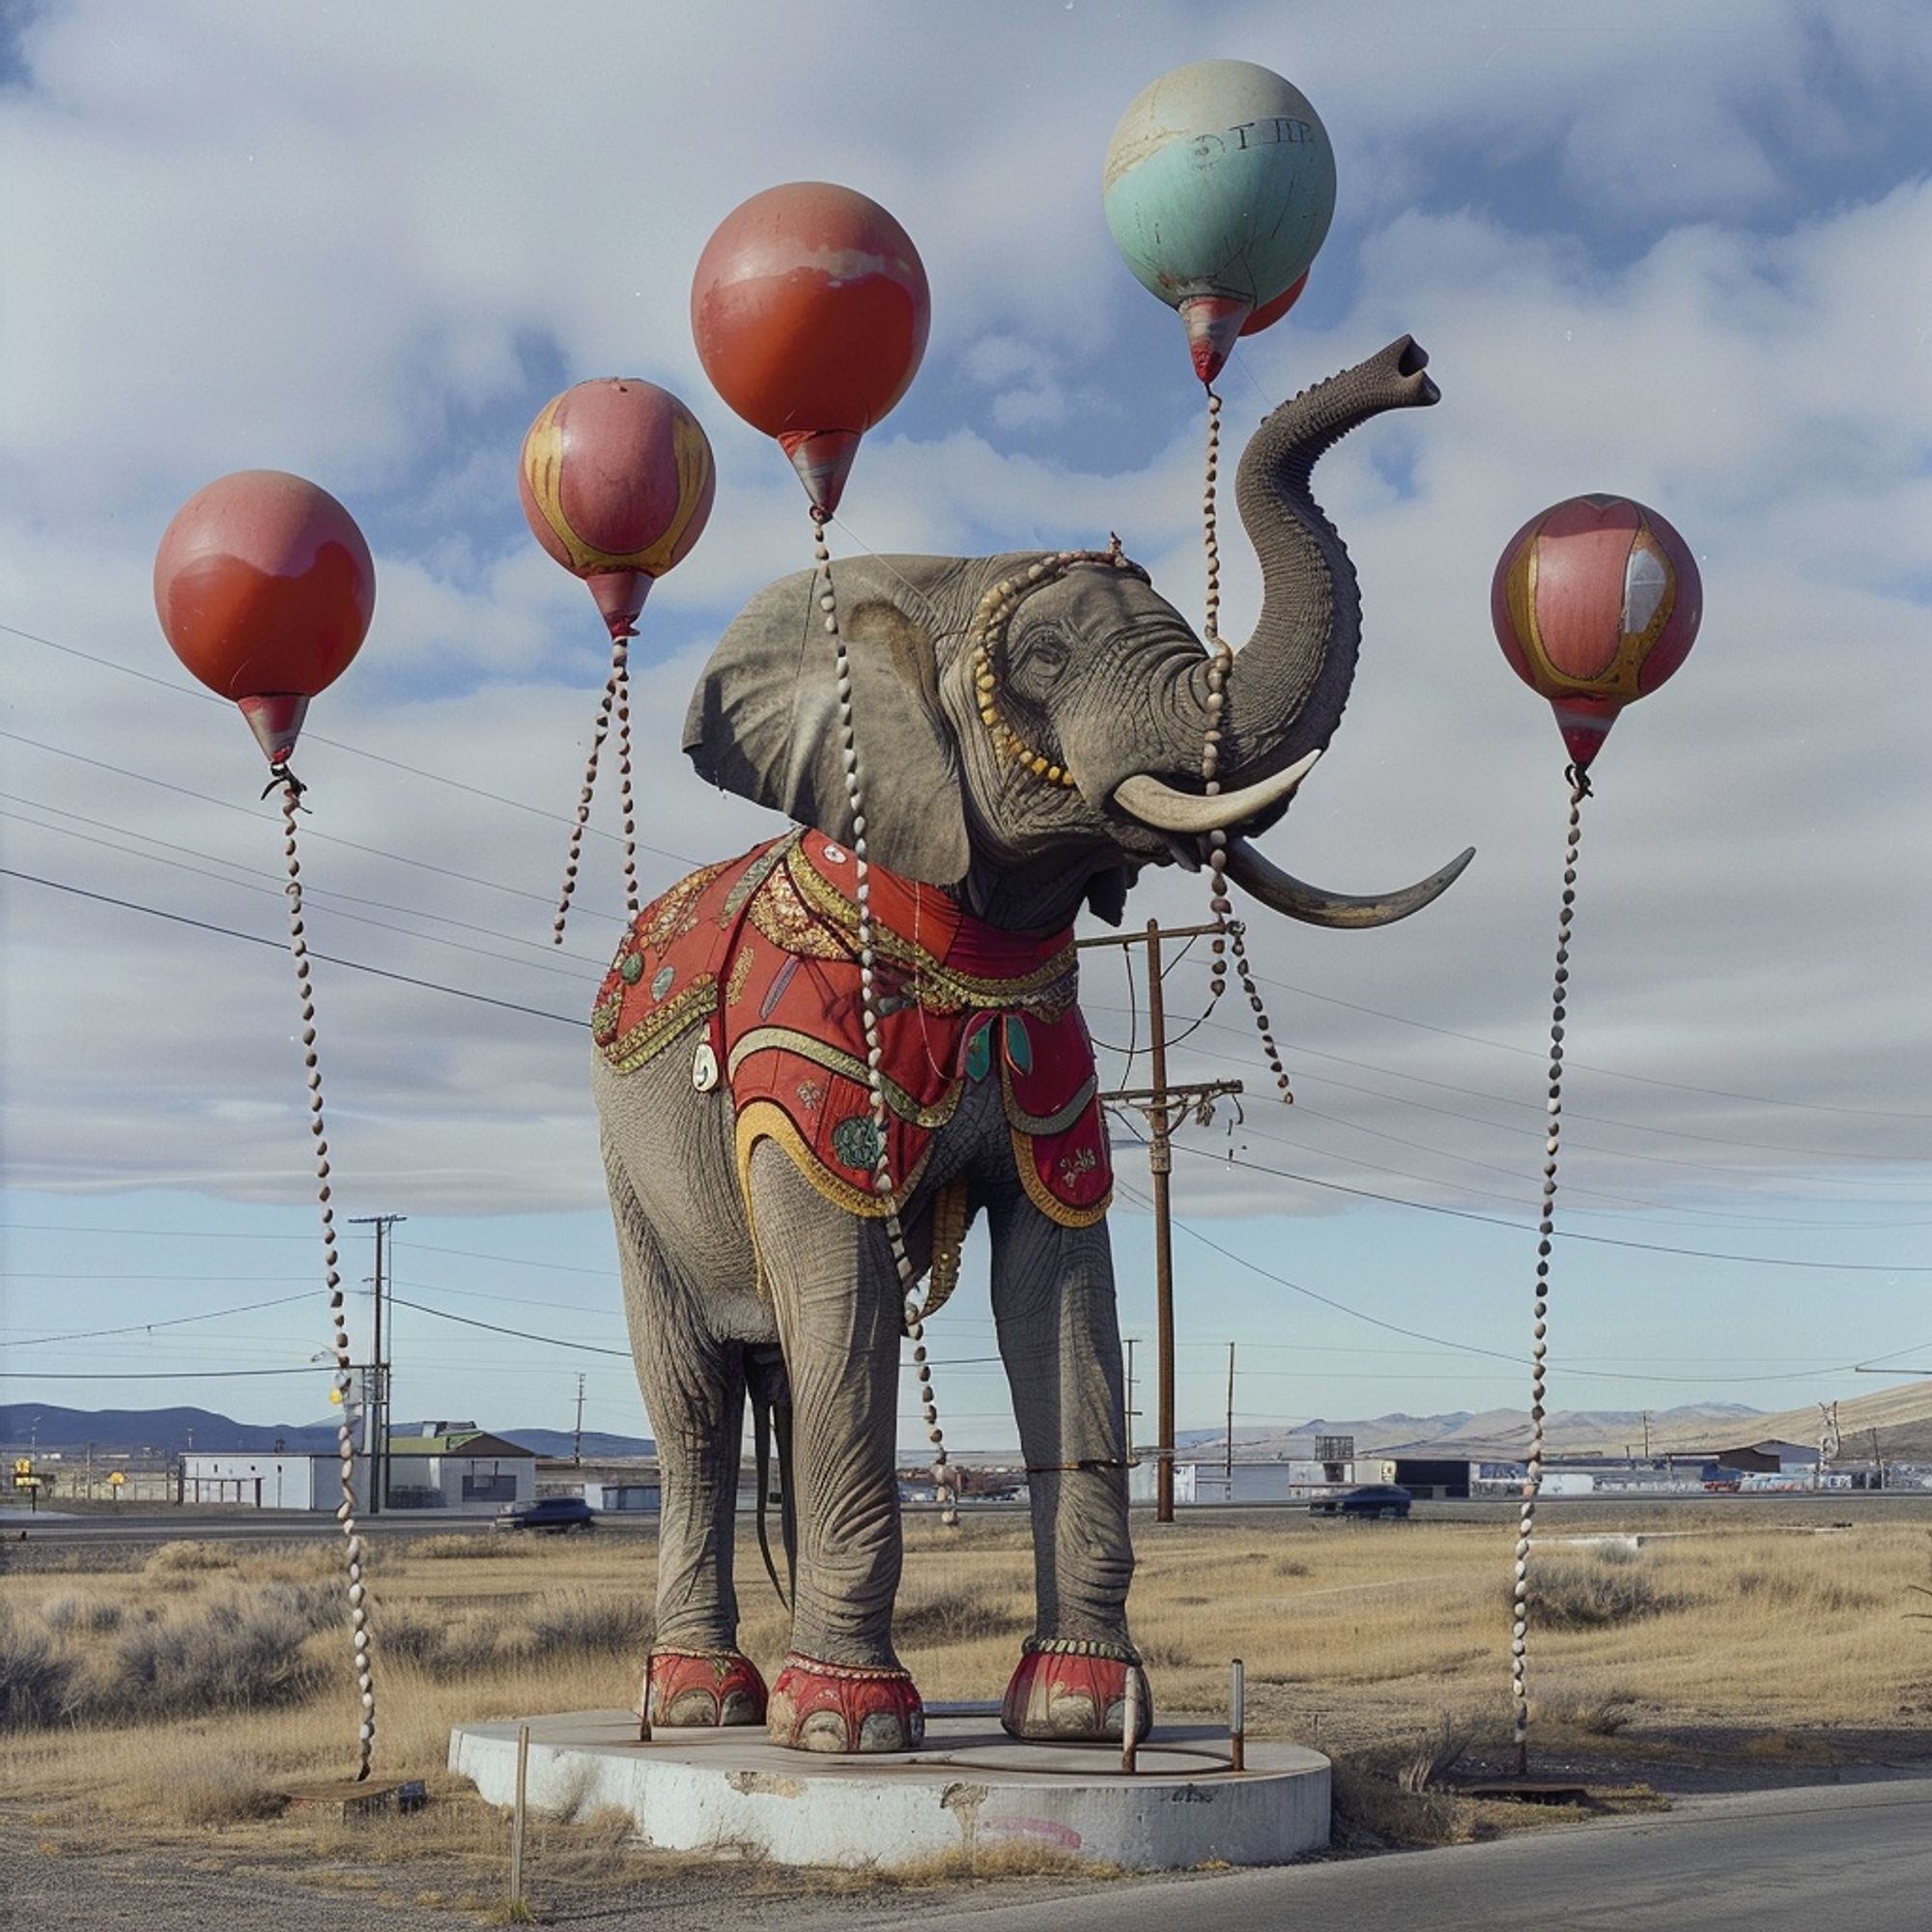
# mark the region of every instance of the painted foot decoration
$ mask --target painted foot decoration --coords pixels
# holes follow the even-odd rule
[[[1022,1659],[1009,1683],[1002,1709],[1002,1727],[1015,1739],[1044,1742],[1120,1741],[1123,1729],[1126,1672],[1141,1669],[1137,1660],[1129,1663],[1125,1656],[1087,1639],[1028,1640]],[[1152,1705],[1145,1675],[1141,1674],[1138,1739],[1146,1739],[1151,1728]]]
[[[899,1752],[919,1748],[924,1737],[924,1709],[909,1672],[902,1669],[854,1667],[824,1662],[790,1652],[771,1690],[767,1731],[772,1744],[794,1749],[848,1754]]]
[[[768,1700],[767,1687],[755,1665],[739,1652],[700,1652],[657,1648],[651,1653],[647,1677],[648,1716],[654,1728],[710,1728],[757,1724],[765,1719]]]

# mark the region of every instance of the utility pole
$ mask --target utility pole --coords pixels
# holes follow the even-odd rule
[[[577,1378],[576,1409],[573,1460],[574,1465],[582,1466],[582,1419],[585,1391],[585,1375],[580,1371]]]
[[[1236,1365],[1236,1343],[1232,1341],[1228,1344],[1229,1353],[1225,1472],[1228,1484],[1228,1500],[1233,1503],[1233,1478],[1234,1457],[1233,1434],[1235,1413]]]
[[[1647,1462],[1651,1455],[1651,1412],[1647,1408],[1642,1413],[1644,1455]]]
[[[370,1462],[370,1484],[367,1515],[379,1515],[387,1502],[388,1490],[390,1412],[389,1360],[384,1349],[384,1303],[386,1284],[385,1263],[389,1231],[409,1217],[397,1214],[349,1217],[353,1225],[371,1225],[375,1231],[375,1256],[372,1366],[373,1385],[373,1444]]]
[[[1134,1425],[1139,1413],[1135,1406],[1136,1374],[1135,1369],[1135,1351],[1138,1342],[1137,1337],[1126,1337],[1125,1341],[1126,1358],[1125,1423],[1128,1459],[1130,1463],[1134,1460]]]
[[[1083,949],[1104,946],[1147,946],[1152,1088],[1117,1091],[1099,1095],[1100,1099],[1135,1107],[1147,1119],[1155,1236],[1157,1426],[1156,1521],[1170,1524],[1174,1520],[1175,1392],[1172,1236],[1170,1192],[1171,1138],[1176,1114],[1208,1105],[1215,1098],[1242,1092],[1240,1081],[1219,1081],[1171,1088],[1168,1084],[1161,939],[1214,935],[1227,930],[1221,923],[1164,929],[1151,918],[1143,934],[1107,935],[1076,942]]]

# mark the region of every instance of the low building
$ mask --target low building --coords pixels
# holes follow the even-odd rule
[[[535,1499],[537,1458],[529,1449],[472,1428],[455,1427],[444,1433],[389,1437],[383,1508],[396,1509],[477,1510]],[[174,1500],[184,1504],[227,1504],[268,1509],[333,1511],[341,1500],[340,1464],[336,1454],[267,1451],[213,1453],[189,1451],[181,1458]],[[370,1458],[358,1453],[354,1465],[354,1501],[358,1514],[370,1514]]]
[[[1348,1484],[1352,1474],[1345,1466],[1310,1461],[1235,1462],[1231,1469],[1224,1458],[1208,1461],[1176,1461],[1174,1467],[1174,1495],[1177,1506],[1215,1504],[1263,1505],[1293,1501],[1325,1492],[1337,1482]],[[1151,1504],[1157,1499],[1157,1460],[1143,1449],[1140,1462],[1129,1471],[1129,1496],[1134,1503]],[[1331,1468],[1344,1471],[1331,1477]]]
[[[537,1458],[534,1451],[473,1428],[413,1437],[389,1437],[386,1464],[385,1506],[392,1509],[422,1508],[472,1509],[480,1504],[498,1505],[535,1500]]]

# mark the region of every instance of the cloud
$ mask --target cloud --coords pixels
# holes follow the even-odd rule
[[[1586,488],[1634,492],[1678,523],[1705,570],[1705,632],[1676,682],[1617,725],[1586,824],[1566,1182],[1577,1207],[1719,1228],[1741,1206],[1830,1201],[1847,1224],[1922,1184],[1928,1134],[1922,761],[1914,706],[1926,614],[1932,405],[1915,270],[1932,240],[1932,190],[1895,157],[1932,88],[1888,9],[1634,10],[1594,34],[1512,7],[1479,30],[1423,7],[1297,10],[1225,10],[1209,38],[1302,76],[1342,145],[1345,215],[1294,319],[1244,345],[1226,383],[1230,448],[1274,400],[1411,328],[1434,355],[1441,407],[1368,427],[1322,463],[1318,486],[1361,569],[1368,640],[1334,750],[1269,845],[1294,871],[1349,891],[1396,885],[1475,842],[1478,862],[1437,908],[1378,935],[1317,933],[1254,915],[1248,941],[1302,1098],[1293,1114],[1248,1099],[1242,1157],[1435,1204],[1509,1214],[1533,1192],[1563,793],[1556,733],[1489,639],[1487,582],[1501,542],[1537,507]],[[900,211],[927,255],[937,321],[921,384],[863,449],[838,545],[946,553],[1123,539],[1184,611],[1200,607],[1199,409],[1173,321],[1125,278],[1097,219],[1097,145],[1151,73],[1199,51],[1185,9],[1150,9],[1129,49],[1104,20],[1012,10],[993,34],[967,17],[834,7],[810,37],[778,7],[744,9],[730,37],[701,18],[474,9],[462,35],[389,8],[262,18],[187,5],[161,16],[80,4],[44,13],[21,41],[31,85],[0,96],[0,168],[38,186],[10,204],[0,404],[0,621],[173,678],[148,611],[151,549],[175,502],[213,472],[267,461],[315,472],[356,504],[380,551],[378,628],[355,670],[317,705],[301,768],[314,786],[306,868],[318,949],[572,1018],[584,1011],[620,908],[612,844],[594,837],[565,957],[545,942],[605,653],[586,597],[525,537],[508,480],[523,427],[553,387],[611,367],[665,380],[700,406],[721,464],[719,507],[698,550],[653,591],[637,658],[640,824],[660,853],[706,859],[774,830],[771,818],[696,783],[676,740],[705,643],[758,584],[809,560],[802,499],[772,449],[711,398],[688,342],[688,268],[718,216],[772,179],[848,178]],[[307,1185],[286,966],[269,951],[9,881],[6,1038],[12,1151],[21,1183],[296,1200]],[[10,637],[6,727],[113,768],[5,741],[8,865],[272,939],[281,922],[276,830],[247,738],[225,711]],[[321,965],[326,1072],[344,1187],[401,1189],[423,1211],[581,1208],[600,1196],[582,1045],[562,1025]],[[1200,1212],[1334,1211],[1346,1199],[1200,1160],[1187,1187]],[[1233,997],[1176,1060],[1196,1076],[1266,1077]],[[1259,597],[1253,561],[1227,533],[1227,631],[1243,636]],[[1201,882],[1162,876],[1133,913],[1199,919]],[[1093,971],[1096,1030],[1115,1037],[1122,986],[1117,963]],[[524,811],[416,776],[420,770],[526,803]],[[1207,981],[1194,958],[1174,984],[1196,1010]],[[649,853],[646,888],[668,884],[681,859]]]

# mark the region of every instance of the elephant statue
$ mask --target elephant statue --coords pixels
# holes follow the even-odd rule
[[[1371,926],[1406,917],[1444,890],[1469,854],[1406,891],[1366,898],[1321,893],[1279,869],[1250,839],[1275,821],[1338,724],[1359,647],[1359,602],[1351,563],[1308,488],[1320,453],[1371,415],[1437,400],[1422,351],[1406,338],[1275,410],[1245,448],[1238,506],[1264,568],[1264,603],[1252,639],[1221,673],[1186,621],[1119,552],[871,557],[784,578],[757,595],[720,639],[693,698],[683,743],[700,777],[788,816],[791,833],[685,879],[641,913],[625,936],[593,1010],[593,1077],[633,1348],[663,1466],[657,1621],[644,1698],[657,1726],[765,1723],[778,1745],[837,1752],[903,1751],[923,1736],[920,1695],[893,1647],[893,1605],[902,1565],[895,1438],[905,1308],[885,1215],[895,1202],[913,1269],[946,1292],[971,1216],[990,1224],[993,1310],[1028,1469],[1037,1615],[1009,1688],[1003,1721],[1020,1739],[1118,1739],[1136,1652],[1125,1613],[1131,1573],[1122,1362],[1105,1213],[1112,1184],[1092,1049],[1079,1010],[1071,923],[1083,905],[1114,924],[1141,868],[1225,855],[1225,874],[1266,907],[1324,926]],[[770,1689],[739,1647],[732,1542],[747,1401],[780,1449],[792,1624],[789,1652]],[[870,980],[886,1112],[871,1112],[862,998]],[[850,734],[843,732],[827,596],[849,650]],[[1203,784],[1204,738],[1218,724],[1220,789]],[[883,1117],[893,1199],[875,1192]],[[863,816],[854,815],[848,767],[862,778]]]

